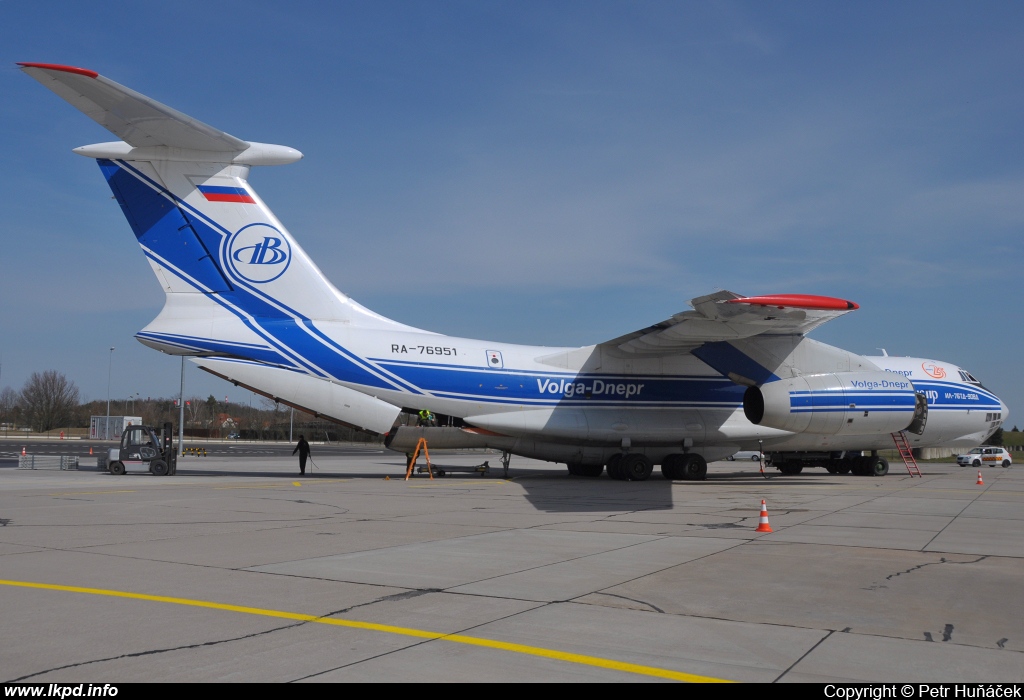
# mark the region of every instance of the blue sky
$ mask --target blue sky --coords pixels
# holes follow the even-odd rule
[[[28,3],[0,0],[0,121],[5,149],[0,297],[0,385],[20,388],[31,372],[57,368],[71,376],[87,398],[106,399],[108,348],[115,345],[112,395],[168,396],[177,392],[179,361],[142,347],[132,336],[160,311],[163,296],[95,164],[69,149],[113,137],[14,67],[16,60],[85,66],[241,138],[294,146],[307,156],[297,165],[254,169],[250,181],[337,286],[368,307],[406,323],[447,333],[524,343],[582,345],[609,339],[683,311],[690,298],[722,288],[744,294],[809,293],[851,298],[863,308],[815,331],[812,337],[857,352],[923,356],[963,365],[1009,403],[1012,424],[1024,425],[1024,383],[1017,367],[1022,339],[1020,267],[1024,221],[1024,6],[1016,3],[517,2],[310,2]],[[248,400],[248,393],[189,368],[186,393]]]

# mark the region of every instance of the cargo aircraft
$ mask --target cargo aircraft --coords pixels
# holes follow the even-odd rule
[[[833,297],[787,294],[746,297],[725,290],[691,300],[692,308],[654,325],[586,347],[540,347],[445,336],[405,325],[372,312],[335,288],[250,186],[251,167],[295,163],[303,154],[289,147],[241,140],[84,68],[23,62],[20,69],[113,133],[120,140],[75,148],[76,153],[96,160],[167,297],[161,313],[135,336],[142,343],[164,353],[189,356],[201,369],[275,400],[341,423],[386,436],[389,448],[409,454],[421,435],[434,447],[491,447],[512,454],[567,464],[572,475],[630,480],[646,480],[657,464],[666,479],[704,480],[709,462],[743,449],[763,449],[786,475],[812,463],[838,473],[884,474],[889,466],[876,452],[905,437],[911,447],[978,445],[1000,426],[1009,413],[1001,400],[960,367],[933,359],[860,355],[808,339],[809,330],[858,308],[858,304]],[[401,418],[425,409],[442,416],[443,426],[413,426]]]

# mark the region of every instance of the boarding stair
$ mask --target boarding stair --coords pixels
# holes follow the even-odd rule
[[[905,431],[901,431],[892,433],[892,437],[900,456],[903,460],[911,477],[916,476],[923,476],[915,459]]]

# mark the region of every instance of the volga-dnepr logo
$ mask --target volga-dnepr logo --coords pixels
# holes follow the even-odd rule
[[[255,283],[265,283],[275,280],[283,274],[290,263],[291,255],[290,246],[284,235],[274,227],[264,223],[256,223],[244,227],[234,234],[228,242],[227,251],[227,263],[235,274],[244,280]]]

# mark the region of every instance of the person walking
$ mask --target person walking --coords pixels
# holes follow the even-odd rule
[[[305,440],[304,435],[300,434],[298,443],[292,454],[295,455],[297,451],[299,455],[299,460],[300,474],[304,475],[305,471],[306,461],[310,454],[310,448],[309,443]]]

